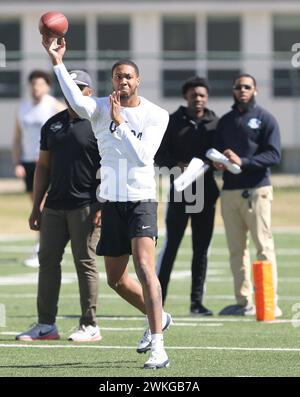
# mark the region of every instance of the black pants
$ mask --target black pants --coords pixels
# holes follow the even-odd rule
[[[214,226],[215,204],[209,206],[205,206],[202,212],[194,214],[186,214],[185,209],[186,203],[175,202],[177,203],[170,202],[168,207],[166,219],[166,240],[163,248],[161,252],[157,266],[157,271],[162,290],[162,298],[164,304],[166,299],[169,280],[178,249],[188,222],[189,217],[191,217],[192,239],[193,254],[191,271],[192,275],[191,302],[197,302],[201,303],[203,298],[203,292],[207,268],[207,256],[208,250],[212,236]]]

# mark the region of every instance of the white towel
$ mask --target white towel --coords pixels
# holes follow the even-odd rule
[[[205,164],[201,159],[197,158],[193,158],[186,169],[179,177],[174,180],[174,186],[176,191],[179,192],[183,191],[185,189],[197,179],[202,175],[206,172],[205,171],[209,168],[209,165]]]

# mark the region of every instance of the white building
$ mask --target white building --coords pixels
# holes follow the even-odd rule
[[[3,45],[0,57],[0,176],[11,175],[10,149],[13,135],[15,115],[20,96],[26,95],[26,82],[28,74],[32,69],[52,69],[41,43],[41,37],[38,31],[39,18],[43,13],[53,10],[61,11],[68,17],[70,24],[67,40],[69,57],[66,63],[68,67],[85,68],[93,77],[100,95],[110,93],[110,68],[116,59],[128,57],[137,62],[141,70],[142,85],[140,93],[172,112],[183,102],[180,93],[181,84],[188,77],[195,74],[209,78],[212,88],[209,106],[221,115],[228,111],[232,103],[231,90],[233,77],[241,71],[253,74],[258,82],[258,102],[276,116],[281,127],[283,151],[282,171],[300,172],[300,89],[299,68],[292,66],[292,56],[297,55],[291,51],[292,45],[300,41],[300,0],[279,1],[275,0],[248,1],[202,0],[144,0],[96,0],[44,1],[0,0],[0,42],[6,46],[6,65],[3,61]]]

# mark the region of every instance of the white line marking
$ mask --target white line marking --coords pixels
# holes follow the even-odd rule
[[[205,324],[197,323],[189,323],[177,322],[173,324],[172,327],[174,326],[181,327],[196,327],[200,326],[207,327],[216,327],[223,326],[223,324],[221,323],[203,323]]]
[[[37,285],[38,277],[38,273],[37,272],[33,273],[29,273],[9,275],[0,277],[0,285],[4,286],[33,285]],[[226,272],[215,270],[209,270],[207,279],[209,283],[232,283],[233,281],[232,276],[224,277],[217,277]],[[66,284],[77,283],[77,274],[74,272],[64,272],[62,276],[62,284]],[[180,280],[192,277],[191,276],[191,270],[185,270],[183,271],[173,271],[171,277],[172,280]],[[290,283],[300,283],[300,277],[279,277],[277,282]],[[102,272],[99,272],[99,279],[106,280],[106,273]],[[137,278],[135,273],[129,273],[131,277],[135,279]]]
[[[256,319],[253,315],[252,318],[246,318],[242,317],[234,318],[228,318],[225,316],[207,318],[201,317],[197,318],[195,315],[191,317],[172,317],[174,321],[173,325],[184,322],[211,323],[217,322],[224,323],[228,322],[233,323],[239,323],[256,322]],[[145,321],[145,317],[127,317],[117,316],[111,317],[101,316],[97,316],[98,321]],[[273,321],[267,322],[260,322],[261,324],[282,323],[290,323],[296,321],[291,319],[279,319],[272,322]],[[72,315],[72,318],[65,316],[57,316],[57,320],[72,320],[76,317]],[[78,315],[77,318],[81,317]],[[101,323],[100,326],[101,329]]]
[[[15,299],[19,298],[24,299],[36,299],[36,293],[0,293],[0,299]],[[233,300],[235,299],[233,295],[214,295],[206,294],[205,297],[208,300]],[[279,298],[280,301],[285,301],[300,302],[300,296],[288,296],[280,295]],[[62,293],[59,300],[66,299],[79,299],[79,294],[73,293]],[[115,294],[103,294],[99,293],[99,300],[104,299],[120,299],[119,295]],[[170,294],[167,299],[173,300],[186,301],[186,295],[176,295]]]
[[[106,327],[100,326],[100,330],[103,331],[126,332],[131,331],[145,331],[145,327]],[[221,323],[199,324],[201,323],[174,323],[173,326],[182,327],[216,327],[223,326],[223,324]],[[15,336],[21,333],[21,331],[6,331],[4,332],[0,332],[0,335],[11,335]],[[65,332],[61,332],[60,330],[60,335],[63,335],[67,333]],[[72,332],[71,330],[68,332]]]
[[[277,255],[281,255],[290,256],[300,255],[300,249],[296,248],[290,248],[292,249],[286,248],[276,248],[275,250]],[[229,255],[228,250],[227,248],[223,248],[211,247],[210,256],[227,256]],[[191,255],[192,252],[190,248],[186,248],[182,247],[184,248],[179,248],[178,253],[180,255]],[[254,255],[256,253],[255,249],[250,249],[250,253]]]
[[[166,346],[167,350],[216,350],[237,351],[270,352],[300,352],[300,348],[280,348],[258,347],[236,347],[214,346]],[[0,344],[0,348],[18,348],[57,349],[100,349],[112,349],[135,350],[137,346],[122,346],[114,345],[116,346],[104,345],[45,345],[47,344],[40,345],[34,344],[37,342],[33,342],[33,344]]]
[[[4,246],[0,247],[0,253],[32,253],[34,247],[30,246],[19,246],[12,245],[8,246]],[[293,256],[300,255],[300,249],[296,248],[276,248],[276,255]],[[212,247],[210,256],[228,256],[228,250],[225,248],[216,248]],[[189,248],[185,248],[183,247],[179,249],[178,253],[183,256],[191,256],[193,251]],[[65,254],[71,255],[71,249],[68,245],[65,249]],[[255,254],[255,249],[250,249],[250,254]]]
[[[27,233],[25,234],[0,234],[0,242],[21,241],[35,242],[36,240],[32,233]],[[277,227],[273,227],[272,230],[273,234],[291,234],[293,235],[300,234],[300,227],[298,226],[279,226]],[[224,228],[222,227],[216,227],[214,230],[214,234],[219,235],[225,235]],[[164,236],[165,234],[165,229],[160,227],[159,232],[159,236]],[[191,230],[187,229],[185,233],[186,237],[191,235]]]

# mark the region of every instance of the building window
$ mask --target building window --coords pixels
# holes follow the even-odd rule
[[[18,98],[21,93],[21,83],[19,62],[21,59],[21,49],[20,26],[20,21],[16,19],[8,20],[7,19],[3,20],[0,19],[0,39],[1,43],[5,46],[6,56],[6,65],[5,70],[0,68],[0,98]]]
[[[227,97],[232,95],[232,90],[233,80],[239,73],[242,68],[239,63],[240,62],[241,44],[241,24],[240,17],[236,16],[208,16],[206,25],[207,29],[206,41],[207,51],[207,74],[211,87],[211,97]]]
[[[97,46],[99,53],[99,59],[112,59],[116,60],[122,58],[130,58],[130,24],[129,20],[125,20],[119,19],[113,20],[109,19],[107,20],[99,20],[97,24]]]
[[[21,48],[20,45],[20,20],[0,20],[0,33],[1,43],[5,45],[6,51],[7,60],[20,60],[20,55],[19,53]]]
[[[196,71],[191,69],[189,70],[163,70],[162,80],[163,82],[163,96],[166,97],[179,97],[182,95],[181,92],[181,88],[184,82],[189,78],[195,75]]]
[[[99,20],[97,24],[97,40],[98,60],[96,76],[97,82],[97,87],[95,87],[96,91],[99,96],[106,96],[110,94],[112,90],[111,75],[111,68],[114,63],[115,62],[120,59],[131,59],[131,47],[130,36],[131,32],[130,21],[127,19],[109,19],[105,20]]]
[[[207,20],[207,43],[208,59],[236,59],[239,57],[239,53],[241,49],[241,33],[240,18],[232,16],[233,17],[227,17],[209,16]]]
[[[196,56],[196,21],[194,17],[180,18],[168,18],[163,18],[163,53],[164,59],[194,59]]]
[[[97,84],[96,91],[98,96],[101,97],[107,96],[111,94],[112,90],[111,71],[111,69],[108,69],[104,70],[99,70],[97,73]]]
[[[162,55],[163,61],[161,78],[162,76],[162,95],[165,97],[181,97],[181,86],[186,79],[196,74],[196,60],[197,56],[196,49],[196,20],[194,16],[186,17],[166,17],[162,19]]]
[[[273,15],[273,50],[274,54],[273,59],[273,95],[276,97],[300,97],[300,92],[299,77],[300,71],[291,66],[291,58],[293,54],[291,52],[292,44],[300,42],[300,15]]]
[[[19,98],[20,96],[20,72],[18,71],[0,71],[0,98]]]
[[[273,69],[273,95],[277,97],[300,97],[300,69],[294,69],[290,68],[288,69]]]
[[[240,70],[238,69],[214,70],[210,69],[212,70],[208,70],[208,79],[211,87],[211,91],[210,96],[215,97],[225,97],[232,96],[232,92],[233,82],[236,76],[240,75]]]
[[[290,53],[292,45],[296,43],[300,42],[300,15],[275,15],[273,18],[273,51],[278,52],[288,52]]]
[[[66,35],[67,44],[68,50],[65,56],[67,60],[86,60],[86,26],[85,21],[75,20],[71,20],[68,31]]]

